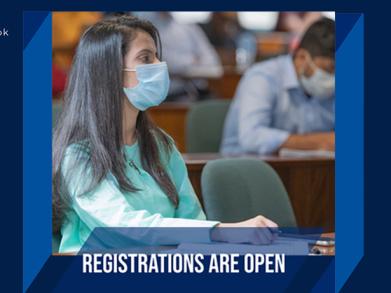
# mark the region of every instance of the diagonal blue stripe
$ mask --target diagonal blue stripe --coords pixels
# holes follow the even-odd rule
[[[362,14],[337,51],[336,58],[336,73],[337,77],[336,92],[336,196],[336,270],[335,288],[336,292],[340,290],[363,256],[364,216],[364,188],[364,168],[363,164],[364,152],[364,92],[364,78],[364,19]],[[338,18],[343,18],[346,14],[338,14]]]
[[[50,256],[47,260],[42,268],[27,290],[27,292],[54,292],[58,284],[58,283],[69,268],[76,259],[76,257],[72,256]]]
[[[324,272],[328,269],[331,262],[333,262],[333,256],[321,256],[317,259],[317,263],[316,267],[312,261],[313,256],[307,256],[305,261],[300,267],[300,268],[295,275],[293,279],[285,290],[285,292],[309,292],[317,283],[319,279],[323,276]]]
[[[28,287],[51,253],[51,244],[50,240],[51,230],[51,133],[51,60],[52,53],[51,38],[51,14],[46,14],[47,16],[23,52],[23,285],[24,291]],[[24,25],[29,27],[29,23],[25,21]]]
[[[342,14],[337,14],[336,23],[337,30],[336,31],[336,50],[338,50],[341,45],[344,41],[355,25],[357,21],[361,15],[360,13],[344,13]],[[342,17],[337,17],[340,16]]]
[[[335,274],[334,276],[335,270],[335,262],[333,259],[321,277],[311,291],[312,292],[320,293],[321,292],[335,292],[334,283]]]
[[[48,16],[49,12],[45,11],[36,11],[32,12],[30,11],[26,11],[28,12],[24,12],[23,19],[24,23],[23,32],[23,49],[25,49],[28,45],[43,22],[46,18]]]

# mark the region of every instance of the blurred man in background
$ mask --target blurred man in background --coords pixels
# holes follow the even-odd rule
[[[254,153],[263,155],[275,153],[281,148],[286,148],[306,150],[334,150],[334,144],[335,66],[335,24],[333,20],[324,18],[312,24],[305,33],[293,55],[285,55],[255,64],[248,70],[240,82],[226,119],[221,151],[226,154]]]

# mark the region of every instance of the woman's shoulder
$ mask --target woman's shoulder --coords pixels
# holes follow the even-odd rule
[[[71,144],[67,147],[65,152],[66,154],[70,154],[81,153],[85,155],[89,155],[90,153],[90,148],[88,142],[84,141],[80,141]]]
[[[153,135],[155,138],[157,145],[158,143],[159,150],[161,150],[167,147],[170,148],[175,147],[175,142],[171,136],[166,132],[162,129],[157,127],[155,129],[151,130]]]
[[[81,142],[76,142],[69,145],[67,147],[65,150],[63,158],[62,163],[63,168],[67,169],[71,166],[77,165],[87,161],[90,157],[90,149],[89,144],[85,141],[79,141]]]
[[[159,128],[153,131],[155,131],[155,135],[159,150],[162,158],[165,162],[163,163],[167,164],[170,162],[173,156],[177,156],[178,153],[179,155],[179,150],[177,149],[175,141],[168,133],[163,130]]]

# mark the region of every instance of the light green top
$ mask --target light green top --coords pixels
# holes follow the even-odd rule
[[[80,159],[68,178],[66,184],[71,200],[71,208],[61,229],[62,235],[59,252],[78,252],[95,227],[213,227],[219,222],[213,221],[207,221],[204,213],[188,178],[186,166],[180,153],[175,146],[167,162],[166,169],[178,191],[179,199],[179,207],[175,208],[150,174],[144,170],[141,163],[138,142],[130,146],[125,146],[124,150],[127,162],[126,167],[126,174],[131,181],[140,191],[130,193],[121,191],[115,178],[110,174],[91,191],[86,194],[83,190],[88,182],[90,169],[81,168]],[[63,175],[74,162],[75,156],[71,154],[73,146],[69,147],[63,160],[62,169]],[[208,232],[204,239],[198,239],[202,242],[210,241]]]

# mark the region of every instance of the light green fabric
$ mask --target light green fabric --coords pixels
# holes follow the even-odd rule
[[[84,190],[88,184],[91,170],[84,167],[82,163],[88,156],[87,151],[85,157],[77,160],[76,168],[72,167],[75,159],[74,150],[81,145],[69,147],[63,161],[62,171],[65,176],[68,170],[70,175],[66,183],[72,202],[72,208],[68,213],[68,220],[64,222],[62,229],[62,237],[59,252],[78,251],[95,227],[213,227],[219,222],[213,221],[207,221],[204,213],[188,178],[187,170],[181,155],[175,147],[167,162],[167,170],[178,190],[180,203],[176,210],[168,198],[155,181],[151,175],[144,170],[141,164],[138,144],[136,143],[131,146],[125,146],[124,151],[127,160],[126,169],[126,174],[133,184],[142,190],[132,193],[120,191],[116,180],[113,175],[108,175],[101,183],[88,193]],[[205,233],[205,239],[199,239],[200,242],[210,242],[209,233]],[[134,162],[135,166],[131,166],[130,162]]]
[[[196,103],[192,106],[187,116],[186,131],[186,152],[190,153],[211,152],[219,152],[225,117],[230,105],[230,100],[210,100]]]
[[[208,162],[203,170],[201,180],[204,206],[208,219],[217,220],[224,222],[236,222],[245,220],[259,215],[263,215],[272,220],[282,227],[296,227],[296,222],[294,213],[287,193],[277,173],[266,163],[258,159],[248,158],[226,158]]]

